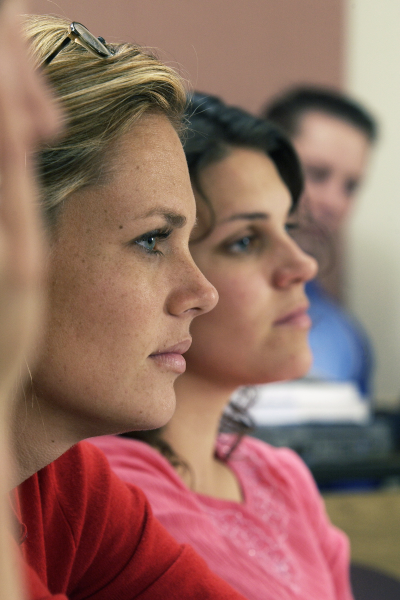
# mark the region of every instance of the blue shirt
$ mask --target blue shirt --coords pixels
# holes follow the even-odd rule
[[[371,396],[371,379],[373,363],[372,347],[365,331],[355,318],[348,313],[314,280],[306,284],[306,291],[310,304],[309,314],[313,322],[309,339],[313,357],[313,362],[309,376],[324,380],[337,381],[349,381],[355,383],[363,396]]]

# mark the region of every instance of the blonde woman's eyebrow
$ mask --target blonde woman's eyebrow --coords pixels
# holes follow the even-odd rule
[[[268,213],[260,212],[256,212],[252,213],[237,213],[218,222],[218,225],[233,221],[240,220],[251,220],[249,221],[258,220],[266,220],[270,218],[270,216]]]
[[[187,220],[185,216],[178,213],[173,212],[164,210],[159,208],[155,208],[138,218],[145,219],[154,216],[159,216],[165,219],[168,224],[175,228],[182,228],[186,224]]]

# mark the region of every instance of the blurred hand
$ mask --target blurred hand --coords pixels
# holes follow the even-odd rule
[[[26,46],[21,33],[18,14],[23,12],[21,4],[15,0],[3,0],[0,6],[0,395],[0,411],[4,409],[5,399],[11,392],[19,377],[22,366],[32,347],[40,322],[42,295],[42,285],[43,255],[40,216],[37,205],[37,194],[34,170],[31,157],[32,150],[39,141],[54,135],[58,131],[59,113],[40,73],[34,71],[29,61]]]
[[[9,447],[6,428],[11,404],[24,362],[28,358],[41,323],[42,283],[43,258],[40,220],[36,204],[36,188],[31,153],[36,143],[43,139],[55,134],[58,128],[59,115],[40,75],[33,70],[28,60],[28,54],[20,30],[18,14],[24,13],[21,5],[15,0],[0,0],[0,597],[9,600],[21,600],[26,597],[21,588],[21,575],[17,566],[17,556],[10,538],[10,517],[6,493],[11,482],[12,467],[8,459]]]

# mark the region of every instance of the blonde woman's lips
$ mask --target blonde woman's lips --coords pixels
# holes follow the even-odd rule
[[[185,373],[186,368],[186,362],[182,354],[188,350],[191,344],[192,339],[188,339],[164,349],[158,350],[150,355],[149,356],[158,366],[179,374]]]
[[[289,326],[301,329],[308,329],[311,327],[312,323],[311,319],[307,311],[309,307],[308,304],[287,313],[283,316],[274,322],[274,326]]]

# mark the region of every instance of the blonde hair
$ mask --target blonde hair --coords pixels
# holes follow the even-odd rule
[[[110,58],[97,58],[77,43],[71,43],[43,70],[64,110],[66,121],[65,133],[54,143],[42,148],[37,159],[42,188],[43,205],[50,224],[54,223],[60,208],[67,197],[81,188],[98,183],[107,171],[107,151],[112,143],[129,130],[145,113],[160,112],[166,116],[179,132],[185,103],[185,92],[181,78],[170,68],[159,61],[154,55],[138,46],[130,44],[106,44],[113,54]],[[46,15],[42,16],[28,16],[25,21],[25,27],[34,60],[38,66],[57,46],[67,33],[70,20]]]

